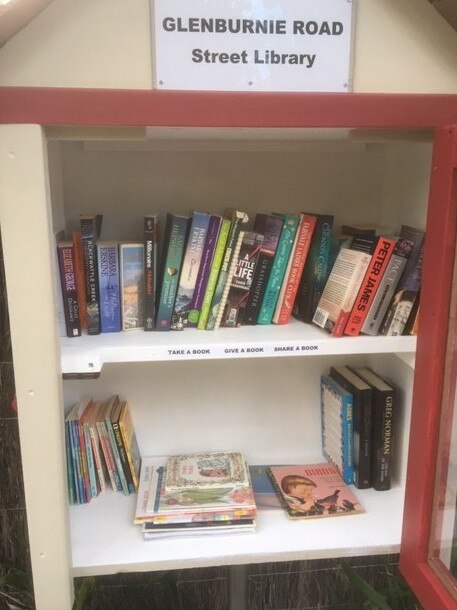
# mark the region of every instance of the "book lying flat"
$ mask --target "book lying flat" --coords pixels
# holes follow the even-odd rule
[[[336,466],[330,463],[318,463],[320,464],[277,466],[269,466],[268,471],[279,498],[289,518],[310,518],[347,515],[352,515],[365,512],[362,506],[344,482]]]

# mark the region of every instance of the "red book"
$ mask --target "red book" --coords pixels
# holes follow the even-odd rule
[[[302,214],[295,241],[278,299],[278,303],[273,318],[273,322],[277,324],[287,324],[290,319],[300,280],[308,254],[311,241],[316,222],[316,217],[309,214]]]
[[[380,283],[394,250],[396,242],[395,238],[385,237],[380,237],[377,243],[368,268],[359,290],[348,321],[344,330],[344,334],[351,336],[358,336],[360,333]]]
[[[75,337],[81,335],[81,330],[78,303],[77,294],[75,272],[75,250],[72,242],[63,241],[58,243],[57,249],[61,284],[66,331],[68,337]]]

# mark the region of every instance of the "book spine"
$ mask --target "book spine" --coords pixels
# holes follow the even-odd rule
[[[69,500],[70,505],[78,504],[77,503],[75,476],[73,464],[73,459],[71,442],[70,435],[70,424],[67,420],[65,423],[65,436],[66,454],[67,476],[67,484],[68,488]]]
[[[72,235],[72,239],[74,247],[75,257],[75,274],[80,324],[82,330],[87,330],[87,308],[86,304],[87,300],[86,295],[86,291],[84,267],[84,258],[82,240],[80,231],[75,231]]]
[[[100,491],[104,491],[106,487],[103,468],[102,461],[102,457],[100,451],[100,443],[97,430],[95,426],[89,426],[89,430],[90,440],[92,448],[97,475]]]
[[[259,254],[263,241],[263,236],[259,233],[249,231],[245,233],[238,261],[228,293],[227,300],[224,310],[221,322],[221,326],[232,327],[240,326],[244,315],[244,310],[251,286],[253,277]]]
[[[112,422],[112,427],[115,440],[119,455],[121,465],[127,485],[128,493],[131,494],[135,493],[135,487],[129,465],[128,461],[125,447],[122,440],[118,422]]]
[[[122,329],[124,331],[141,328],[144,320],[143,311],[143,304],[144,290],[143,286],[144,276],[144,272],[143,263],[144,259],[143,248],[143,243],[125,243],[120,245],[120,282]]]
[[[105,421],[97,422],[97,428],[103,453],[104,455],[107,468],[113,491],[122,491],[122,487],[115,463],[113,454],[111,450],[111,446],[109,441],[107,427]]]
[[[105,420],[105,423],[108,436],[108,440],[110,445],[112,454],[114,461],[115,467],[117,471],[121,486],[121,490],[127,495],[129,495],[129,491],[124,473],[120,456],[111,420],[107,417]]]
[[[354,276],[350,291],[348,292],[347,296],[342,305],[341,310],[335,322],[331,335],[335,337],[339,337],[343,336],[345,328],[352,310],[353,305],[371,259],[371,255],[366,254],[360,262],[355,276]]]
[[[245,235],[245,231],[239,231],[238,239],[233,252],[232,260],[220,302],[214,326],[214,329],[218,329],[220,327],[221,323],[227,301],[229,291],[232,280],[234,274],[238,263],[242,242]]]
[[[131,439],[133,431],[128,432],[124,423],[120,420],[119,427],[121,436],[124,446],[126,450],[126,454],[128,462],[135,491],[137,491],[139,486],[139,472],[137,472],[133,458],[129,447],[130,443],[129,437]]]
[[[82,504],[84,501],[84,495],[82,491],[80,472],[80,467],[78,457],[78,447],[74,427],[74,423],[71,419],[68,424],[71,452],[72,460],[72,467],[74,479],[75,488],[76,504]]]
[[[381,237],[378,242],[374,252],[365,276],[363,280],[344,331],[344,334],[351,336],[358,336],[360,333],[368,313],[369,309],[377,291],[395,248],[396,240],[391,238]]]
[[[101,333],[100,319],[99,288],[97,270],[97,253],[95,245],[97,232],[96,221],[96,217],[92,218],[80,218],[81,236],[83,249],[84,267],[86,287],[86,298],[87,326],[88,334],[93,335]]]
[[[74,451],[74,462],[76,467],[75,469],[78,487],[79,495],[79,503],[85,503],[89,500],[86,497],[86,495],[82,463],[80,442],[78,429],[78,425],[77,421],[73,420],[70,422]]]
[[[382,334],[388,336],[395,336],[402,335],[420,290],[421,283],[423,259],[424,250],[422,241],[418,244],[418,248],[413,251],[398,285],[394,296],[391,302],[381,329]]]
[[[178,289],[171,321],[171,330],[182,330],[188,325],[188,318],[201,262],[210,219],[209,214],[198,212],[194,212],[192,218],[192,222],[186,249],[183,260]]]
[[[188,225],[188,219],[186,218],[169,215],[168,223],[171,223],[169,243],[165,245],[167,252],[162,272],[160,297],[158,302],[157,311],[156,331],[166,331],[170,330],[172,316],[174,308],[179,278],[187,235]]]
[[[87,424],[83,424],[82,427],[85,443],[85,447],[87,459],[87,464],[89,477],[90,493],[90,497],[93,498],[97,497],[98,494],[97,479],[93,454],[91,441],[89,431]]]
[[[299,219],[299,215],[286,215],[278,245],[275,255],[273,264],[260,309],[257,321],[258,324],[271,324],[279,294],[291,253],[298,227]]]
[[[75,253],[73,244],[58,244],[58,254],[60,273],[62,292],[65,320],[67,337],[81,336],[81,332],[75,274]]]
[[[353,401],[352,396],[345,398],[342,403],[342,410],[343,444],[343,480],[348,484],[354,484],[353,453]]]
[[[313,234],[309,252],[300,282],[292,312],[294,317],[307,323],[311,323],[317,306],[325,286],[326,282],[331,270],[330,267],[332,244],[333,216],[327,215],[317,216],[317,221]]]
[[[297,232],[296,245],[290,258],[284,281],[279,295],[276,309],[273,318],[273,322],[277,324],[286,324],[289,322],[299,285],[300,280],[306,261],[317,217],[309,215],[304,215]]]
[[[232,218],[231,226],[221,266],[212,300],[208,318],[206,325],[206,330],[214,330],[221,303],[223,293],[226,285],[229,280],[229,274],[232,267],[232,263],[239,236],[244,218],[240,215],[235,213]]]
[[[97,248],[98,271],[99,281],[100,305],[100,312],[101,332],[117,332],[121,330],[121,313],[120,290],[119,255],[118,245],[111,244],[107,245],[98,243]]]
[[[252,284],[246,304],[242,322],[243,325],[256,325],[264,294],[273,264],[275,254],[278,244],[283,224],[283,219],[273,216],[258,214],[254,226],[254,230],[264,235],[264,238],[255,269]]]
[[[371,447],[372,423],[371,390],[367,389],[361,390],[351,385],[345,377],[332,367],[330,375],[333,379],[347,390],[353,395],[353,455],[354,481],[357,488],[362,489],[371,487]]]
[[[222,221],[220,230],[214,255],[202,305],[197,327],[200,330],[204,330],[210,313],[210,309],[217,281],[225,250],[228,237],[230,231],[231,221],[225,218]]]
[[[362,334],[367,334],[373,336],[377,335],[401,276],[405,268],[408,259],[403,255],[398,254],[394,251],[374,297],[361,330]]]
[[[393,464],[393,451],[395,439],[395,429],[394,412],[395,392],[375,390],[375,411],[373,419],[373,451],[372,476],[373,488],[378,491],[390,490],[391,486],[391,472]]]
[[[157,248],[158,226],[158,215],[144,216],[143,227],[144,253],[144,331],[153,331],[155,326],[155,301],[157,274]]]
[[[89,473],[88,461],[86,445],[83,426],[78,420],[77,427],[77,432],[79,436],[79,441],[80,455],[82,470],[83,481],[85,493],[86,501],[89,502],[91,498],[91,493]]]
[[[202,255],[202,259],[198,273],[195,287],[188,317],[188,327],[195,327],[197,326],[209,276],[214,253],[216,246],[222,219],[220,216],[211,216],[207,234]]]

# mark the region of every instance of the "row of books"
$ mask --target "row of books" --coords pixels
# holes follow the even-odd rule
[[[322,444],[324,456],[337,466],[345,482],[361,489],[372,487],[376,490],[383,491],[391,488],[392,471],[395,466],[395,448],[400,405],[398,389],[386,379],[367,367],[357,367],[339,366],[330,368],[330,373],[321,377]]]
[[[110,485],[114,491],[122,491],[127,495],[137,492],[141,460],[128,401],[122,401],[115,395],[104,401],[95,401],[89,397],[82,398],[72,407],[65,420],[67,470],[67,479],[70,504],[84,504],[96,497]]]
[[[252,229],[248,229],[248,215],[240,210],[226,210],[223,216],[194,211],[190,217],[167,214],[162,248],[159,249],[159,216],[144,216],[143,240],[137,243],[100,241],[102,215],[80,216],[81,230],[74,233],[71,241],[58,241],[58,254],[63,305],[67,337],[79,336],[82,330],[94,334],[139,328],[149,331],[181,330],[191,327],[203,330],[259,324],[287,324],[291,316],[308,323],[314,323],[335,336],[366,334],[396,335],[414,331],[417,317],[422,265],[424,232],[404,225],[396,237],[371,227],[343,226],[341,235],[334,235],[332,215],[300,213],[290,214],[256,214]]]
[[[145,539],[157,539],[165,537],[254,532],[257,509],[248,469],[244,458],[240,452],[210,452],[186,455],[178,455],[167,457],[144,457],[142,461],[140,480],[134,523],[141,525]]]

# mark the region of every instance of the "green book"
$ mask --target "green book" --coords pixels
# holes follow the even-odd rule
[[[227,243],[216,285],[206,326],[207,331],[215,328],[224,289],[228,280],[235,249],[241,229],[243,224],[248,222],[249,218],[245,212],[238,210],[230,210],[226,215],[231,217],[231,226],[227,241]]]
[[[156,331],[168,331],[171,327],[171,323],[179,281],[189,225],[189,218],[172,214],[167,214],[164,242],[163,260],[160,277],[161,283],[157,308]]]
[[[222,221],[217,243],[205,292],[205,294],[197,327],[200,330],[204,330],[206,327],[215,290],[226,247],[227,241],[230,233],[231,221],[225,217]]]
[[[270,274],[257,321],[258,324],[271,324],[286,269],[292,249],[299,223],[300,218],[298,214],[274,214],[277,216],[283,218],[284,221],[273,263],[273,266]]]

